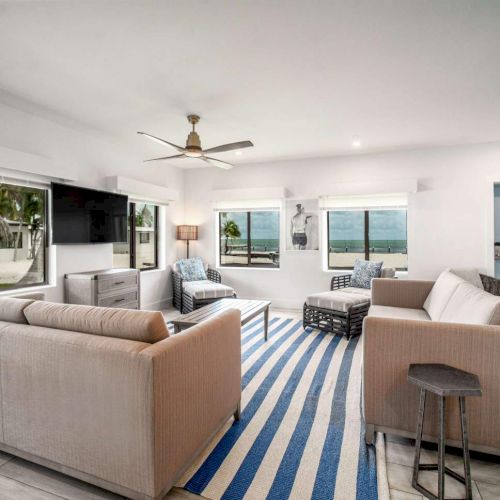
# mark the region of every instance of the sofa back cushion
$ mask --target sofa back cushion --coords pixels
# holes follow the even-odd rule
[[[395,268],[391,267],[382,267],[380,277],[383,278],[394,278],[396,274],[396,272]]]
[[[459,285],[466,282],[461,278],[446,270],[441,273],[432,288],[423,306],[423,308],[429,315],[433,321],[439,321],[441,316],[453,294]]]
[[[492,325],[500,325],[500,297],[492,295],[467,282],[463,282],[458,286],[448,302],[440,318],[440,321],[447,322]]]
[[[0,321],[15,323],[22,323],[26,324],[27,322],[26,318],[24,314],[24,309],[35,301],[31,299],[27,299],[6,297],[4,298],[0,298]]]
[[[30,304],[24,311],[27,320],[30,325],[118,338],[150,343],[154,343],[164,339],[169,336],[165,321],[161,312],[134,310],[53,303],[40,301]]]
[[[475,268],[450,268],[449,271],[482,290],[484,290],[484,286],[481,279],[479,271]]]

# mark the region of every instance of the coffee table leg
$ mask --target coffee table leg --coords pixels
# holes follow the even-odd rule
[[[268,332],[269,314],[269,307],[266,307],[264,311],[264,338],[266,342],[268,339]]]

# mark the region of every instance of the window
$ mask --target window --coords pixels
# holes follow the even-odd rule
[[[385,209],[383,210],[342,210],[328,211],[328,268],[333,269],[352,269],[356,259],[371,260],[382,260],[385,267],[393,267],[399,270],[407,270],[408,266],[407,251],[407,209]]]
[[[129,204],[128,231],[128,243],[115,243],[113,246],[113,264],[114,268],[130,267],[142,270],[154,269],[158,268],[158,206],[151,204],[139,202]]]
[[[0,290],[47,284],[47,190],[43,189],[5,184],[0,184]]]
[[[280,227],[278,211],[246,211],[242,212],[219,212],[220,266],[246,267],[279,268]]]

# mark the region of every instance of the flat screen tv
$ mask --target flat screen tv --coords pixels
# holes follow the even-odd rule
[[[128,197],[123,195],[62,184],[52,183],[52,244],[78,244],[127,242],[127,215]]]

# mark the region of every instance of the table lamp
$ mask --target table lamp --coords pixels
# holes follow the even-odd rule
[[[189,258],[189,244],[190,240],[198,240],[198,226],[194,225],[178,225],[177,228],[177,240],[182,240],[186,241],[187,247],[187,258]]]

